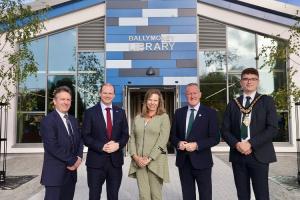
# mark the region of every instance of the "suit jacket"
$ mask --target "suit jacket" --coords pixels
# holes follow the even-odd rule
[[[252,147],[253,153],[257,160],[263,163],[268,163],[276,161],[276,157],[272,141],[276,135],[278,130],[277,127],[278,123],[275,105],[273,99],[269,96],[263,95],[256,103],[253,108],[251,115],[250,134],[250,142]],[[223,139],[225,140],[230,147],[230,162],[239,162],[243,155],[237,151],[235,147],[236,143],[240,141],[241,112],[239,108],[236,104],[234,100],[231,100],[227,106],[225,113],[221,131]],[[242,106],[243,96],[239,96],[238,100]],[[260,94],[256,93],[255,98]]]
[[[66,166],[73,166],[77,160],[77,156],[82,158],[83,152],[83,144],[77,121],[73,116],[69,115],[69,119],[70,119],[73,130],[74,138],[74,149],[73,149],[71,140],[70,140],[67,129],[57,111],[53,111],[43,118],[41,122],[41,127],[40,131],[44,147],[44,159],[42,172],[41,179],[41,183],[46,186],[59,186],[64,184],[65,177],[67,173],[71,173],[74,177],[76,182],[77,178],[76,171],[69,171]]]
[[[216,111],[212,109],[201,104],[194,120],[191,131],[187,139],[185,139],[186,125],[186,119],[188,108],[188,106],[186,106],[176,110],[171,129],[171,141],[177,150],[176,163],[177,167],[183,167],[186,158],[189,158],[192,164],[193,168],[198,169],[203,169],[208,168],[213,166],[212,154],[210,148],[218,144],[219,142],[218,136],[219,134],[218,126],[217,117]],[[193,152],[182,151],[177,148],[180,141],[196,142],[199,148]]]
[[[82,132],[84,141],[84,143],[88,148],[87,158],[86,163],[87,166],[93,168],[102,168],[106,161],[106,157],[111,156],[112,164],[116,167],[120,167],[124,164],[123,148],[127,143],[129,137],[128,130],[128,125],[125,112],[124,110],[116,106],[112,106],[113,115],[112,140],[119,143],[119,148],[117,151],[110,154],[107,153],[102,150],[105,143],[109,142],[107,135],[106,129],[106,125],[102,111],[101,104],[99,103],[85,111],[84,116],[83,128]]]
[[[164,181],[167,182],[169,181],[169,175],[167,155],[167,145],[169,137],[170,131],[170,126],[169,115],[165,114],[155,116],[152,120],[148,122],[147,126],[145,128],[145,119],[139,115],[134,120],[132,132],[130,136],[129,145],[129,151],[130,155],[147,156],[153,159],[147,167],[150,170]],[[129,171],[129,176],[135,178],[136,176],[136,172],[139,168],[136,164],[132,159]]]

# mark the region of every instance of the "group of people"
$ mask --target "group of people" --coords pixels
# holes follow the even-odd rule
[[[122,178],[122,166],[124,162],[124,148],[128,142],[129,153],[131,157],[131,162],[128,176],[136,179],[139,192],[139,200],[162,200],[162,183],[170,181],[167,154],[167,144],[170,138],[171,143],[176,149],[176,164],[178,168],[182,191],[183,200],[196,200],[195,181],[197,184],[200,200],[212,200],[212,172],[213,162],[211,148],[219,143],[220,137],[230,146],[230,156],[237,193],[238,200],[251,200],[250,180],[251,180],[256,200],[269,200],[268,175],[269,163],[277,161],[272,141],[277,133],[277,118],[275,105],[273,100],[270,96],[262,95],[257,92],[259,84],[259,75],[257,70],[253,68],[248,68],[242,71],[240,83],[243,93],[240,97],[231,100],[227,106],[221,128],[219,128],[216,111],[200,103],[201,94],[199,87],[196,83],[191,83],[186,86],[185,94],[187,102],[187,106],[177,109],[171,123],[165,109],[163,97],[159,89],[150,89],[146,92],[141,112],[134,119],[131,132],[129,136],[127,119],[124,110],[111,104],[116,94],[113,85],[107,83],[102,85],[99,91],[101,102],[85,111],[81,130],[75,118],[67,113],[71,105],[71,90],[64,85],[55,90],[53,103],[55,110],[47,115],[41,122],[41,133],[45,151],[41,182],[45,187],[45,200],[73,200],[77,176],[76,171],[82,162],[83,144],[88,147],[86,162],[88,187],[89,187],[89,200],[100,200],[103,185],[106,180],[107,200],[117,200]]]

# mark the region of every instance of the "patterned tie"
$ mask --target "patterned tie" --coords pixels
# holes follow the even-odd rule
[[[66,122],[68,130],[68,134],[71,142],[72,148],[72,152],[73,152],[75,148],[74,147],[75,143],[74,145],[74,134],[70,119],[69,120],[69,116],[66,114],[65,113],[64,117],[66,120]]]
[[[107,107],[106,109],[105,107],[106,113],[107,127],[107,136],[110,141],[112,134],[112,125],[111,114],[110,112],[111,108]]]
[[[187,131],[185,137],[186,140],[189,135],[191,131],[194,120],[194,113],[195,109],[192,108],[191,110],[190,108],[191,112],[190,117],[189,118]]]
[[[247,115],[243,114],[241,125],[240,130],[241,128],[241,139],[243,140],[247,138],[248,136],[248,128],[243,122],[245,118],[245,116]],[[250,102],[251,98],[252,97],[248,96],[247,95],[246,100],[245,108],[248,108],[250,106]]]

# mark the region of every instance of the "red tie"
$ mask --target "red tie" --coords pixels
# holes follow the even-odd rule
[[[109,140],[111,139],[112,131],[112,127],[111,114],[110,112],[111,108],[107,107],[106,109],[105,107],[106,113],[107,127],[107,135]]]

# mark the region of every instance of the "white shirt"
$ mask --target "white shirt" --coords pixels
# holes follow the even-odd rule
[[[112,108],[110,110],[111,118],[112,126],[113,124],[113,117],[112,104],[108,106],[102,103],[102,100],[100,103],[101,105],[103,117],[104,117],[105,123],[107,126],[107,120],[106,116],[107,118],[107,113],[106,108],[109,108],[107,107]]]
[[[247,94],[243,93],[243,106],[245,107],[247,99],[246,97],[250,96],[251,97],[250,101],[250,105],[251,104],[255,97],[256,93],[256,91],[252,93],[249,95],[245,95]],[[250,138],[250,125],[249,125],[247,129],[247,138],[246,138],[242,141],[246,141],[250,140],[251,136]],[[251,116],[252,112],[249,113],[250,124],[251,124]],[[241,124],[243,123],[242,121],[243,115],[242,113],[241,118]]]
[[[59,111],[56,109],[57,112],[61,118],[63,122],[68,133],[68,135],[70,135],[67,124],[66,119],[64,116],[69,114],[67,113],[63,113]]]
[[[189,120],[191,113],[191,109],[195,109],[194,112],[194,118],[195,120],[198,111],[200,107],[200,103],[199,103],[194,107],[188,106],[188,109],[186,119],[186,130],[185,131],[187,132]]]

